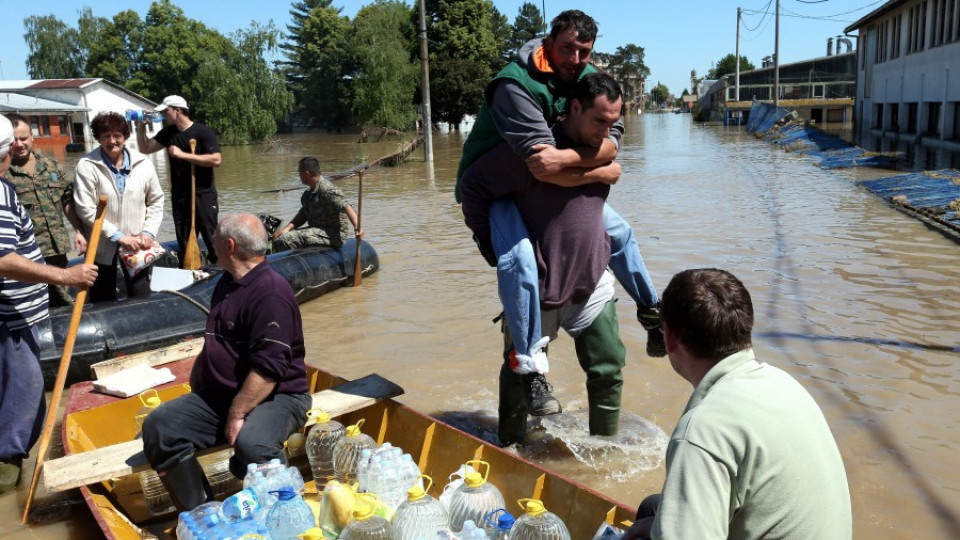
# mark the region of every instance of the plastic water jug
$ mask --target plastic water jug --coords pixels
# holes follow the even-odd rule
[[[265,521],[271,540],[295,540],[309,529],[314,528],[316,524],[312,511],[303,499],[291,488],[285,487],[273,492],[279,499],[268,512]]]
[[[511,540],[570,540],[571,536],[566,526],[558,516],[546,510],[542,502],[535,499],[519,499],[519,503],[526,513],[517,518],[510,536]]]
[[[432,485],[432,479],[425,474],[418,477],[424,479],[426,486],[422,488],[419,483],[415,483],[407,492],[407,500],[400,505],[395,514],[392,522],[396,530],[395,540],[405,540],[434,539],[449,523],[449,517],[445,507],[436,499],[426,493]]]
[[[489,529],[492,527],[492,531],[490,535],[491,540],[506,540],[511,538],[511,531],[515,521],[515,517],[505,509],[501,508],[491,512],[485,516],[485,527]]]
[[[312,475],[318,491],[322,490],[328,480],[335,476],[333,455],[336,445],[345,435],[345,427],[340,423],[331,419],[327,413],[319,409],[308,411],[308,415],[313,416],[317,422],[308,433],[306,443],[306,452],[310,464]]]
[[[142,437],[142,425],[147,415],[154,410],[161,404],[161,400],[156,390],[150,389],[137,395],[142,404],[142,406],[134,418],[134,422],[136,426],[136,431],[135,438],[138,439]]]
[[[468,464],[464,464],[459,468],[448,476],[449,482],[443,489],[438,499],[449,512],[451,498],[456,489],[463,484],[463,478],[469,473],[474,471],[473,467]]]
[[[343,483],[351,483],[356,480],[357,468],[363,448],[375,448],[376,444],[371,437],[361,432],[360,428],[365,420],[361,419],[356,425],[352,425],[346,428],[345,435],[336,444],[334,451],[334,469],[337,480]]]
[[[357,504],[353,512],[353,520],[348,523],[340,533],[339,540],[393,540],[396,536],[395,528],[387,519],[374,513],[379,503],[375,495],[367,493],[357,494]]]
[[[451,527],[456,530],[462,529],[465,521],[470,520],[483,525],[485,516],[491,512],[505,506],[504,498],[498,488],[487,481],[490,470],[489,463],[478,460],[471,460],[466,463],[473,466],[475,470],[467,474],[464,479],[464,483],[455,490],[451,497],[449,510]],[[493,531],[491,527],[488,533]],[[482,469],[484,474],[479,473]]]
[[[163,122],[163,115],[157,112],[153,111],[129,109],[125,111],[124,116],[127,121],[135,121],[143,123],[152,122]]]

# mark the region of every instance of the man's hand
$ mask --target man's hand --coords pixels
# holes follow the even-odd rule
[[[364,236],[364,230],[362,228],[355,230],[355,236],[357,240],[362,240]]]
[[[535,152],[527,158],[525,162],[528,169],[533,175],[547,175],[559,172],[568,165],[565,158],[566,152],[548,144],[536,144],[531,149]]]
[[[291,230],[293,229],[292,224],[288,224],[274,233],[272,237],[273,241],[277,239],[281,236],[287,233]]]
[[[237,418],[229,416],[226,422],[224,434],[229,445],[233,446],[235,444],[237,437],[243,426],[246,418],[241,417]]]
[[[140,237],[131,235],[124,235],[118,240],[118,244],[124,248],[129,251],[140,251]]]
[[[168,153],[170,157],[178,159],[182,159],[187,154],[178,147],[174,145],[168,146]]]
[[[74,246],[81,256],[87,252],[87,241],[84,235],[79,231],[75,231],[74,238]]]
[[[98,274],[98,269],[96,265],[92,264],[79,264],[62,270],[62,275],[61,284],[79,288],[92,286]]]

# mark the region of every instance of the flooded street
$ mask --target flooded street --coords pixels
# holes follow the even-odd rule
[[[694,125],[687,114],[629,116],[620,159],[625,174],[611,192],[610,203],[633,225],[646,263],[661,292],[674,272],[693,267],[719,267],[735,273],[751,291],[756,313],[754,345],[758,358],[785,369],[802,382],[822,407],[839,445],[849,477],[856,539],[960,539],[960,475],[956,448],[960,447],[960,349],[956,340],[960,332],[960,247],[853,185],[853,181],[891,174],[875,170],[821,171],[805,157],[783,152],[735,128]],[[381,269],[358,288],[342,288],[302,307],[309,362],[352,379],[375,371],[406,388],[401,402],[487,436],[495,431],[500,338],[494,273],[478,254],[452,195],[463,135],[445,132],[435,137],[435,165],[429,168],[420,158],[397,167],[372,169],[364,179],[362,222],[368,240],[380,254]],[[650,359],[644,354],[646,334],[637,322],[633,302],[618,290],[621,333],[627,349],[621,444],[598,443],[558,421],[544,427],[547,433],[563,438],[567,446],[534,443],[522,454],[631,506],[662,487],[664,446],[693,388],[671,370],[668,359]],[[328,173],[396,151],[398,142],[357,145],[355,136],[287,135],[271,146],[225,147],[224,165],[216,172],[222,210],[265,211],[289,221],[299,205],[299,190],[262,194],[262,190],[296,185],[296,161],[305,154],[317,155]],[[566,412],[586,408],[584,377],[576,362],[572,340],[563,334],[551,347],[551,380]],[[97,537],[82,503],[71,505],[74,517],[28,530],[13,526],[14,495],[2,495],[0,536],[23,538]],[[347,197],[356,203],[356,178],[341,183]],[[169,209],[160,235],[172,239]],[[25,489],[15,495],[22,509]]]

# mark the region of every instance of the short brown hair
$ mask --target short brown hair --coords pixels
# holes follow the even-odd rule
[[[123,116],[115,112],[101,112],[91,121],[91,127],[95,139],[99,139],[102,134],[112,131],[119,131],[123,134],[125,139],[129,139],[130,133],[130,129],[129,125]]]
[[[5,116],[11,123],[14,128],[16,128],[18,124],[22,123],[28,126],[30,126],[29,120],[24,116],[17,113],[10,113]]]
[[[718,361],[732,354],[752,347],[751,337],[754,315],[751,297],[742,282],[732,274],[723,270],[708,268],[686,270],[674,275],[663,294],[661,302],[661,320],[692,355],[703,360]]]

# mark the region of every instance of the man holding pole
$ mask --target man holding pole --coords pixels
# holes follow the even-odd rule
[[[166,147],[170,159],[172,202],[172,210],[178,247],[178,255],[182,267],[191,227],[191,185],[192,181],[191,166],[195,167],[196,232],[202,237],[207,249],[207,261],[215,264],[217,257],[213,248],[213,233],[218,223],[218,208],[217,193],[214,180],[214,167],[219,167],[222,159],[216,135],[209,127],[190,118],[187,102],[180,96],[172,95],[165,98],[154,110],[163,113],[165,126],[153,138],[147,139],[144,122],[136,122],[137,139],[140,151],[145,154],[152,154]],[[197,140],[195,153],[191,150],[190,139]]]
[[[85,264],[64,268],[45,265],[33,233],[33,224],[17,198],[15,188],[3,177],[7,174],[11,161],[10,149],[14,131],[9,120],[0,115],[0,426],[4,426],[4,436],[0,438],[0,493],[12,491],[19,483],[21,462],[39,438],[45,413],[44,383],[39,363],[39,342],[36,324],[48,317],[48,301],[47,284],[86,287],[92,286],[98,272],[95,265]]]

